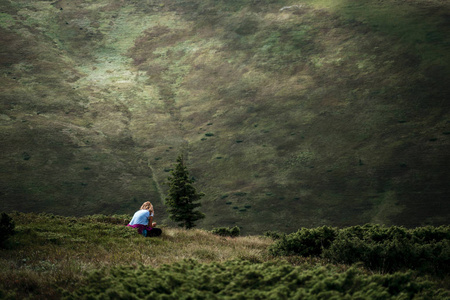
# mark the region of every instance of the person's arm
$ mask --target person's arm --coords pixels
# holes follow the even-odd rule
[[[156,222],[153,222],[153,210],[149,211],[150,213],[150,214],[148,218],[149,222],[148,221],[148,226],[153,228],[154,227],[156,226]]]

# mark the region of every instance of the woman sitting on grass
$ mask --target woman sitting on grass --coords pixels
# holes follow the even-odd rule
[[[156,226],[156,222],[153,222],[154,211],[152,203],[148,201],[141,206],[140,210],[136,212],[133,216],[132,220],[130,222],[127,226],[138,229],[138,233],[143,235],[146,237],[152,237],[161,236],[162,230],[153,226]]]

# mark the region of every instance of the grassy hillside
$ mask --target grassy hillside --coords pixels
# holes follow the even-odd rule
[[[205,193],[202,210],[208,217],[198,225],[204,228],[237,225],[246,233],[261,233],[270,227],[287,233],[303,226],[333,225],[342,226],[366,223],[413,225],[447,224],[449,219],[448,155],[449,137],[449,5],[446,1],[365,1],[325,0],[285,1],[281,0],[215,1],[210,0],[86,1],[12,1],[0,0],[1,78],[0,134],[2,139],[0,210],[45,211],[65,215],[132,213],[145,199],[154,202],[160,220],[166,217],[163,204],[166,188],[163,184],[179,153],[184,153],[198,189]]]
[[[164,228],[162,236],[157,238],[145,238],[124,225],[130,218],[125,215],[106,216],[62,217],[49,214],[35,214],[11,213],[16,233],[9,238],[0,250],[0,299],[141,299],[147,297],[154,299],[263,299],[329,299],[330,297],[368,299],[448,299],[449,294],[448,267],[448,251],[438,252],[438,244],[449,246],[449,227],[436,228],[424,227],[411,232],[400,228],[377,228],[388,233],[381,242],[392,248],[390,236],[404,233],[403,240],[414,234],[417,243],[412,247],[406,247],[402,239],[395,242],[397,251],[388,251],[387,260],[400,256],[404,259],[395,259],[396,263],[411,262],[411,258],[403,256],[404,251],[421,253],[425,273],[416,259],[409,268],[404,266],[395,272],[378,271],[384,264],[369,265],[336,263],[331,256],[320,257],[311,253],[299,254],[298,249],[333,251],[333,247],[340,247],[340,242],[335,242],[326,250],[319,245],[328,237],[318,235],[325,227],[284,236],[275,242],[270,237],[252,236],[230,238],[218,236],[204,230]],[[342,235],[347,236],[346,242],[357,241],[356,235],[362,237],[369,233],[373,236],[366,240],[368,246],[380,246],[377,239],[379,232],[367,231],[368,227],[353,227],[340,230],[335,241]],[[283,257],[275,254],[287,250],[286,246],[298,252]],[[347,251],[338,251],[341,256],[351,257],[351,247],[346,247]],[[447,270],[443,273],[436,273],[432,270]],[[372,263],[378,258],[371,255]],[[348,239],[348,234],[353,235],[353,239]],[[376,252],[382,256],[387,253]]]
[[[145,238],[134,230],[123,225],[129,221],[128,216],[90,216],[79,218],[71,217],[67,218],[46,214],[11,214],[16,226],[16,234],[9,239],[6,249],[0,250],[0,291],[6,292],[1,297],[12,291],[23,298],[30,294],[35,298],[46,299],[59,299],[63,291],[58,288],[71,289],[84,281],[87,273],[97,269],[109,269],[115,266],[150,266],[157,268],[187,259],[191,259],[201,263],[222,262],[234,259],[244,259],[263,262],[268,258],[266,247],[273,242],[268,238],[256,237],[223,238],[201,230],[186,230],[170,228],[163,228],[163,236],[159,238]]]

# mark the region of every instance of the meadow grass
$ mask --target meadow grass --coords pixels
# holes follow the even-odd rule
[[[60,288],[69,289],[83,278],[88,271],[122,265],[133,266],[143,265],[157,268],[166,264],[170,264],[187,259],[192,259],[200,263],[223,262],[232,259],[244,259],[256,262],[268,261],[269,257],[267,247],[273,242],[269,238],[253,236],[232,238],[216,236],[206,231],[197,229],[187,230],[176,228],[164,228],[161,238],[146,238],[137,234],[136,230],[125,226],[129,220],[124,215],[111,217],[101,216],[94,216],[79,218],[71,218],[45,214],[35,214],[13,213],[11,215],[16,224],[16,234],[8,241],[7,248],[0,250],[0,281],[3,290],[16,293],[21,298],[29,296],[39,299],[60,298]]]

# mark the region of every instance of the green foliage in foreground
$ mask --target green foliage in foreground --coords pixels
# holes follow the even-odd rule
[[[116,267],[109,270],[99,270],[90,274],[86,282],[74,292],[65,294],[66,299],[332,299],[444,299],[449,296],[448,292],[434,288],[432,283],[420,278],[414,278],[411,272],[386,275],[368,275],[355,268],[351,268],[345,271],[340,271],[335,267],[329,266],[310,269],[303,267],[294,267],[284,262],[277,261],[258,264],[236,260],[223,263],[201,264],[191,260],[164,266],[158,269],[142,266],[136,268],[128,267]]]
[[[450,226],[435,227],[431,226],[421,227],[414,229],[406,229],[402,227],[386,227],[378,225],[365,225],[363,226],[356,226],[340,229],[325,226],[318,228],[308,229],[304,228],[294,233],[284,236],[271,246],[270,251],[272,255],[291,255],[314,256],[330,259],[334,263],[354,264],[361,261],[367,269],[376,271],[391,272],[406,269],[418,270],[423,273],[441,275],[450,273]]]
[[[242,298],[283,299],[287,298],[326,299],[444,299],[448,296],[449,278],[447,273],[442,276],[426,276],[432,283],[417,277],[417,271],[410,270],[405,273],[385,274],[374,274],[361,266],[352,267],[341,264],[330,265],[330,258],[293,256],[276,259],[268,254],[267,248],[291,236],[274,232],[267,234],[272,238],[253,236],[232,238],[220,238],[204,230],[195,229],[165,228],[161,236],[153,239],[147,239],[121,223],[131,216],[123,215],[106,216],[66,217],[49,214],[25,214],[16,212],[10,214],[16,225],[16,233],[8,241],[8,248],[0,250],[0,299],[59,299],[63,298],[118,299],[148,298],[157,299],[181,299],[189,297],[199,299],[227,299]],[[311,240],[310,249],[324,245],[327,238],[332,244],[323,248],[321,256],[338,241],[343,232],[363,237],[367,226],[352,227],[339,230],[331,228],[315,228],[313,232],[304,231],[305,241]],[[415,229],[415,237],[425,244],[446,239],[446,233],[438,228],[426,227]],[[336,233],[334,240],[329,239],[334,229]],[[394,226],[389,232],[396,232]],[[440,287],[446,291],[437,291]]]
[[[10,236],[12,236],[15,232],[14,227],[15,229],[15,224],[11,217],[7,214],[2,212],[1,214],[0,221],[0,247],[3,247]]]
[[[210,232],[216,235],[222,236],[235,237],[239,236],[240,234],[240,228],[237,226],[233,226],[235,227],[223,227],[215,228]]]

